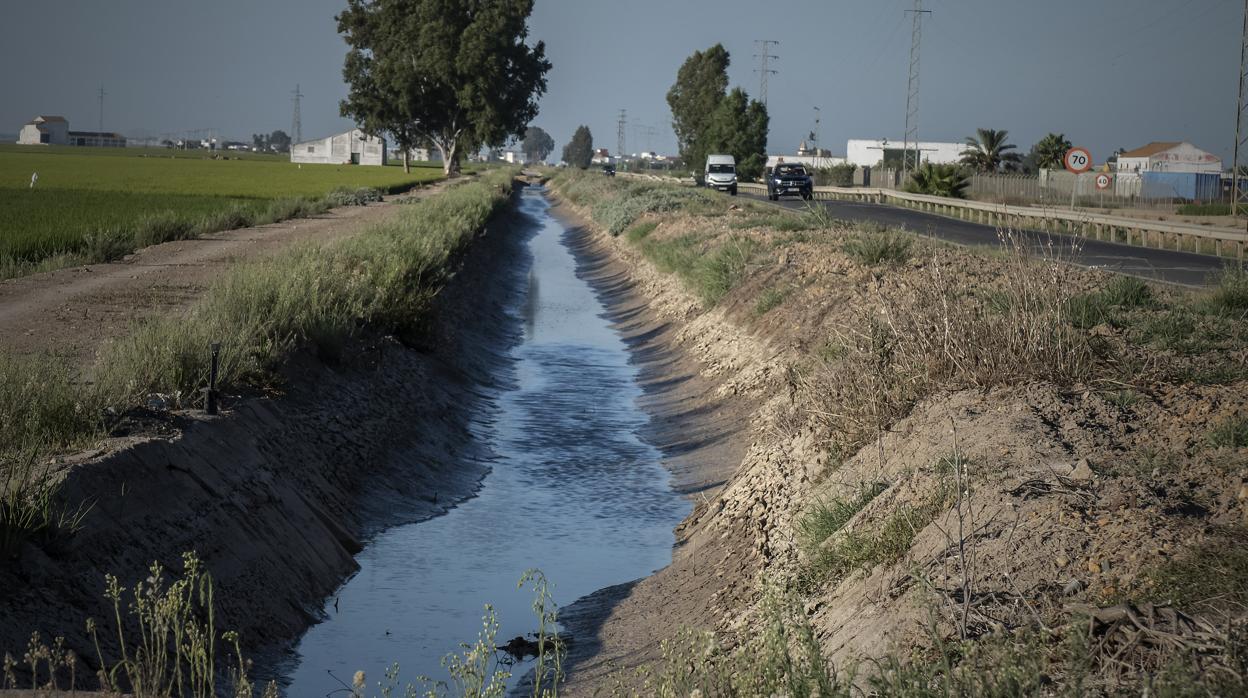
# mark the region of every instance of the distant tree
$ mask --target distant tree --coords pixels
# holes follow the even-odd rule
[[[584,169],[588,168],[592,160],[593,154],[593,140],[591,131],[586,125],[580,125],[576,130],[571,140],[563,149],[562,158],[568,165]]]
[[[1009,131],[979,128],[976,136],[966,138],[967,148],[961,152],[961,162],[979,172],[992,173],[1001,171],[1003,167],[1019,163],[1021,156],[1015,152],[1005,152],[1015,149],[1015,145],[1006,143]]]
[[[954,198],[966,198],[965,192],[969,185],[967,175],[960,166],[952,164],[933,164],[929,162],[925,162],[916,169],[903,187],[907,192]]]
[[[752,179],[761,175],[766,161],[766,145],[769,126],[769,117],[765,106],[756,100],[750,100],[745,92],[738,87],[727,93],[728,80],[727,68],[730,63],[729,53],[720,43],[704,51],[697,51],[684,62],[678,72],[676,81],[667,94],[682,160],[690,167],[700,167],[709,153],[732,154],[736,160],[738,172],[743,178]]]
[[[268,144],[274,151],[283,153],[289,152],[291,143],[291,137],[282,130],[276,130],[268,135]]]
[[[253,147],[258,151],[263,152],[268,150],[268,136],[264,134],[252,134],[252,139]]]
[[[447,175],[459,172],[461,153],[504,144],[509,137],[519,137],[537,112],[537,99],[546,91],[546,74],[552,65],[545,59],[544,42],[527,45],[528,23],[534,0],[348,0],[346,9],[337,16],[338,29],[350,47],[344,63],[343,75],[349,86],[348,98],[340,104],[341,115],[353,118],[368,133],[389,132],[404,153],[424,139],[439,149]]]
[[[553,151],[555,144],[550,135],[539,127],[530,126],[525,131],[521,147],[528,161],[533,162],[543,161]]]
[[[1028,157],[1031,165],[1035,168],[1060,169],[1064,167],[1064,156],[1074,145],[1062,134],[1049,133],[1032,147]]]
[[[738,175],[745,179],[756,179],[762,174],[766,161],[766,147],[769,119],[766,109],[758,100],[750,100],[744,91],[735,87],[717,106],[703,127],[703,132],[698,140],[703,153],[731,153],[736,161]]]
[[[727,69],[730,63],[729,52],[719,43],[704,51],[695,51],[679,68],[676,81],[668,91],[666,98],[672,113],[674,129],[681,158],[692,167],[698,167],[705,159],[706,150],[701,138],[713,113],[726,94],[728,83]]]

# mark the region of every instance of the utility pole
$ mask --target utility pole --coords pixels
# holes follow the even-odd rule
[[[302,94],[298,83],[293,94],[293,100],[294,104],[292,121],[291,144],[302,142],[301,123],[301,102]]]
[[[1238,81],[1238,97],[1234,151],[1233,157],[1231,211],[1232,216],[1239,216],[1242,207],[1248,207],[1248,188],[1241,185],[1241,167],[1248,167],[1248,123],[1245,118],[1248,113],[1248,95],[1245,91],[1248,74],[1248,0],[1245,0],[1243,24],[1241,36],[1241,60]]]
[[[903,145],[902,181],[907,181],[911,166],[917,168],[920,158],[918,135],[920,58],[921,30],[922,16],[931,12],[922,8],[922,0],[914,0],[914,9],[905,11],[913,15],[912,35],[907,96],[905,135]],[[914,149],[914,161],[910,159],[911,143]]]
[[[624,161],[626,140],[625,142],[625,132],[627,121],[626,110],[622,108],[618,112],[617,133],[617,156],[620,160],[620,164],[623,165]]]
[[[99,109],[98,133],[103,134],[104,130],[103,123],[104,125],[104,100],[106,93],[103,87],[101,86],[98,93]]]
[[[760,53],[755,54],[754,57],[760,59],[760,68],[755,70],[760,76],[759,99],[766,108],[768,100],[768,80],[770,75],[777,74],[777,71],[769,67],[770,60],[778,60],[779,56],[771,54],[772,46],[778,46],[780,42],[776,40],[755,40],[755,44],[760,46]]]
[[[819,106],[814,106],[814,122],[813,139],[815,151],[815,167],[819,168],[821,164],[820,127],[821,129],[821,110]]]

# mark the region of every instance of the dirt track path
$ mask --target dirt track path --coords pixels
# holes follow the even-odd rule
[[[274,254],[301,242],[325,243],[352,236],[395,215],[402,207],[391,200],[366,206],[336,208],[321,216],[215,233],[198,239],[172,242],[145,248],[117,262],[69,268],[0,282],[0,350],[26,355],[47,352],[76,358],[79,365],[88,365],[103,342],[122,334],[138,320],[187,308],[227,267],[240,261]],[[424,196],[441,189],[441,185],[422,189],[416,196]]]

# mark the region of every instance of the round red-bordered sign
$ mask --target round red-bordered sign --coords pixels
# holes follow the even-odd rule
[[[1113,180],[1111,175],[1105,173],[1101,173],[1096,176],[1095,183],[1096,189],[1101,190],[1108,189],[1111,185]]]
[[[1063,161],[1065,168],[1069,171],[1077,173],[1085,172],[1091,169],[1092,165],[1092,158],[1089,151],[1080,147],[1076,147],[1069,150],[1065,155]]]

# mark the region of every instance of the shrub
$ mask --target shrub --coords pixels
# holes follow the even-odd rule
[[[904,184],[904,190],[913,193],[962,199],[966,198],[966,190],[969,186],[969,179],[961,166],[953,164],[940,164],[924,163],[913,172],[910,179]]]

